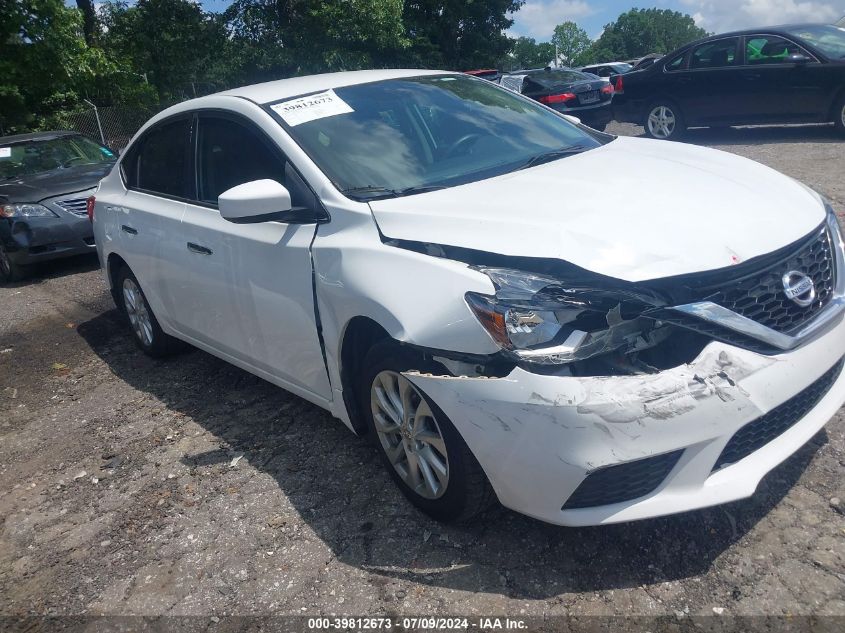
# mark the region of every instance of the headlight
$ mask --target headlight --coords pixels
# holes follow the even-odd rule
[[[45,206],[34,203],[18,203],[16,204],[8,204],[0,205],[0,215],[7,218],[16,217],[59,217]]]
[[[652,332],[655,321],[639,316],[646,310],[656,305],[636,292],[573,287],[551,277],[502,268],[477,267],[494,283],[496,294],[491,296],[471,292],[466,294],[466,300],[480,322],[507,354],[520,361],[544,364],[562,364],[621,349],[629,350],[653,346]]]

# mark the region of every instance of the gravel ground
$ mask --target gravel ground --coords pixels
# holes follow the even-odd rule
[[[507,614],[519,616],[590,615],[845,614],[845,507],[837,499],[845,499],[845,424],[841,411],[816,438],[765,479],[754,498],[716,508],[632,524],[580,529],[554,527],[502,510],[495,510],[472,526],[444,527],[424,517],[401,498],[367,441],[352,436],[323,410],[197,350],[163,362],[145,358],[134,347],[100,278],[96,261],[89,258],[48,265],[32,280],[0,290],[0,615],[137,614],[151,615],[302,614]],[[821,190],[845,214],[845,145],[828,127],[694,131],[688,140],[757,159]],[[633,126],[613,125],[611,132],[640,134]]]

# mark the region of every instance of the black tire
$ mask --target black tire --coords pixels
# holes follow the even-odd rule
[[[672,100],[660,99],[651,103],[646,110],[643,126],[648,137],[660,140],[677,140],[681,138],[686,131],[685,119],[680,109]],[[653,113],[660,108],[664,108],[666,112],[670,113],[674,122],[669,133],[657,133],[657,127],[650,123],[650,119]]]
[[[480,465],[454,426],[445,414],[426,394],[417,389],[431,409],[446,447],[448,462],[448,482],[442,496],[435,499],[425,498],[409,486],[401,477],[390,461],[376,431],[371,404],[371,390],[376,376],[383,371],[401,372],[414,369],[424,372],[443,373],[443,368],[433,363],[426,363],[416,354],[392,341],[384,341],[372,347],[366,355],[358,389],[359,404],[367,423],[369,433],[381,457],[385,467],[408,500],[419,509],[436,520],[444,522],[466,522],[489,508],[495,500],[495,495]]]
[[[843,94],[837,101],[834,107],[834,122],[837,132],[841,135],[845,135],[845,94]]]
[[[589,125],[588,127],[600,132],[604,132],[607,126],[607,123],[600,123],[602,124]]]
[[[185,348],[185,343],[163,332],[146,298],[136,277],[127,266],[123,266],[116,276],[115,297],[121,312],[129,324],[132,337],[137,346],[147,355],[154,358],[166,357],[177,353]],[[149,317],[150,340],[145,340],[132,325],[129,311],[127,307],[127,299],[123,290],[127,280],[134,284],[140,294],[140,300]]]
[[[25,279],[31,272],[30,267],[17,264],[10,259],[4,247],[0,244],[0,283],[12,283]]]

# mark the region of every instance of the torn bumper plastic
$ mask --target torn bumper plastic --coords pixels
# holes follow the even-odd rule
[[[692,363],[655,374],[612,377],[563,377],[538,375],[516,368],[505,378],[432,376],[409,372],[406,376],[434,400],[451,419],[481,464],[503,505],[551,523],[566,525],[594,525],[653,517],[715,505],[752,495],[763,476],[797,450],[825,425],[845,400],[845,379],[836,367],[845,353],[845,322],[841,319],[822,336],[793,351],[775,356],[765,356],[718,342],[710,343]],[[784,430],[733,462],[725,462],[726,447],[739,430],[792,400],[796,402],[820,385],[824,388],[804,409],[787,405],[779,410],[796,418],[780,425]],[[598,497],[579,493],[580,503],[563,507],[588,477],[602,471],[602,488],[626,484],[613,478],[637,477],[640,483],[654,477],[654,468],[647,473],[629,465],[650,464],[649,458],[668,469],[654,480],[653,488],[635,498],[585,508],[583,500]],[[629,467],[615,471],[611,467],[624,464]],[[664,457],[678,451],[677,460]]]

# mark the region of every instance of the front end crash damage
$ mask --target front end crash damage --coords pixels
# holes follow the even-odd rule
[[[716,464],[730,439],[742,428],[808,388],[840,361],[845,328],[842,321],[821,338],[785,355],[766,356],[713,341],[690,362],[654,373],[608,376],[541,375],[516,365],[506,377],[435,375],[406,372],[406,376],[439,405],[459,430],[487,474],[502,503],[515,510],[559,525],[587,525],[631,520],[695,509],[750,496],[763,476],[812,437],[836,411],[845,398],[845,383],[838,374],[812,408],[766,445],[733,464]],[[611,496],[611,503],[565,508],[572,494],[596,472],[612,475],[611,467],[669,455],[673,458],[648,492],[624,500]]]

